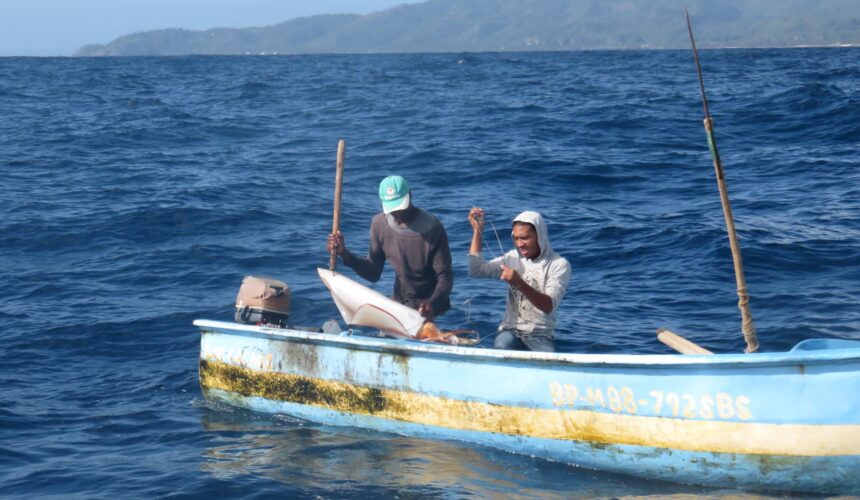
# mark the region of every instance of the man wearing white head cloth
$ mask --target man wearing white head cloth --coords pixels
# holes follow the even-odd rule
[[[570,280],[571,269],[568,261],[553,251],[548,238],[547,224],[539,213],[530,211],[523,212],[512,220],[512,237],[516,248],[493,260],[485,261],[481,255],[484,212],[481,208],[475,207],[470,210],[469,219],[473,232],[469,256],[469,277],[503,279],[508,285],[505,316],[499,326],[494,347],[500,349],[525,350],[555,352],[554,333],[556,321],[556,312]]]

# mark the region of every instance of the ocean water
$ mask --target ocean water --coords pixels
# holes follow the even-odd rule
[[[247,273],[281,278],[293,287],[295,321],[317,326],[338,314],[314,269],[328,265],[324,239],[330,230],[337,140],[347,140],[342,222],[348,248],[365,251],[370,220],[378,210],[377,183],[385,175],[402,174],[412,183],[415,203],[437,215],[448,229],[455,266],[454,308],[439,320],[443,327],[469,327],[489,336],[502,315],[504,288],[497,282],[467,278],[468,208],[481,205],[498,230],[501,246],[511,248],[507,221],[524,209],[540,210],[549,221],[552,245],[573,264],[572,280],[559,312],[558,345],[563,352],[668,353],[653,333],[663,325],[718,353],[743,351],[730,250],[702,122],[703,114],[691,52],[611,52],[70,59],[0,58],[0,317],[0,496],[132,497],[467,498],[584,498],[624,496],[746,498],[747,492],[671,484],[607,474],[456,442],[426,440],[319,425],[280,415],[257,414],[204,401],[197,382],[198,318],[229,320],[240,281]],[[752,310],[763,351],[782,351],[809,337],[860,339],[860,50],[820,49],[702,51],[703,72],[742,248]],[[375,288],[387,294],[392,284],[390,268]],[[500,253],[496,236],[487,231],[488,252]]]

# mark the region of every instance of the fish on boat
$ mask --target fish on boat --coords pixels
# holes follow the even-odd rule
[[[337,308],[348,325],[373,327],[394,337],[461,345],[475,345],[479,339],[472,336],[478,332],[464,329],[460,329],[447,332],[439,330],[434,322],[428,321],[416,310],[393,300],[332,270],[318,268],[318,274],[331,293]]]
[[[256,411],[287,414],[323,424],[350,426],[421,437],[459,440],[584,467],[661,480],[720,487],[820,493],[860,494],[860,340],[806,339],[787,352],[740,354],[690,355],[541,353],[474,348],[419,340],[423,320],[417,313],[335,272],[318,270],[347,324],[369,326],[388,333],[389,337],[363,336],[350,329],[335,334],[293,329],[204,320],[193,322],[201,331],[199,378],[204,397]]]

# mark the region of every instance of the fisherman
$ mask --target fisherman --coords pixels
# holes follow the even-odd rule
[[[450,307],[450,295],[453,285],[452,260],[446,231],[438,219],[426,211],[413,205],[410,186],[402,176],[389,176],[382,180],[379,186],[379,196],[384,210],[373,218],[370,229],[370,246],[366,257],[355,256],[346,247],[344,237],[340,231],[329,235],[327,245],[329,253],[335,248],[345,265],[351,268],[361,277],[371,282],[379,281],[386,259],[395,270],[393,299],[418,310],[428,321],[446,312]]]
[[[553,251],[548,239],[547,226],[541,214],[531,211],[522,212],[512,222],[512,238],[517,248],[487,262],[481,256],[484,221],[484,210],[474,206],[470,211],[468,219],[473,229],[469,255],[469,276],[477,278],[491,278],[504,280],[508,285],[505,316],[499,326],[493,347],[499,349],[555,352],[554,333],[557,309],[562,299],[570,279],[571,268],[567,260]]]

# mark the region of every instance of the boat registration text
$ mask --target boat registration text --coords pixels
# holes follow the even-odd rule
[[[656,390],[649,391],[647,398],[638,397],[630,387],[620,387],[609,386],[605,388],[586,387],[581,388],[573,384],[563,384],[556,382],[551,382],[548,387],[553,405],[557,407],[574,407],[594,409],[603,408],[614,412],[635,415],[649,409],[654,416],[666,416],[708,420],[715,419],[729,420],[736,419],[744,421],[751,419],[750,400],[747,396],[734,396],[725,392],[696,394],[671,392]]]

